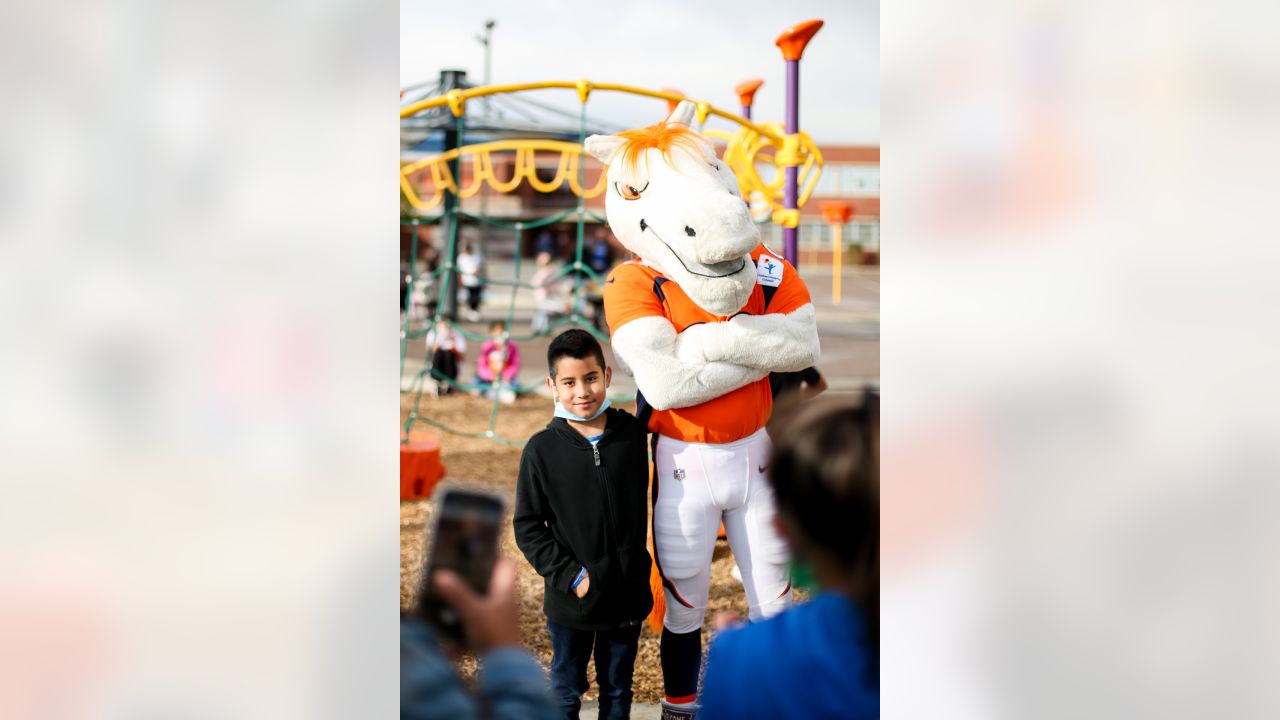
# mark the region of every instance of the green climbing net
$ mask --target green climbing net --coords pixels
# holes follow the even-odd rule
[[[575,208],[537,220],[513,222],[463,211],[453,202],[446,203],[444,212],[430,217],[401,216],[401,225],[412,226],[408,273],[409,291],[405,294],[400,349],[400,373],[403,381],[405,364],[411,341],[425,342],[424,337],[442,321],[469,341],[482,341],[486,336],[466,329],[444,315],[448,293],[457,293],[456,259],[460,226],[466,221],[513,231],[515,236],[514,277],[510,279],[486,279],[486,286],[509,288],[505,319],[509,340],[520,341],[553,334],[568,324],[583,328],[607,345],[608,339],[582,311],[584,293],[593,283],[600,284],[604,279],[583,260],[585,243],[585,225],[588,218],[605,223],[605,217],[585,209],[585,200],[579,193]],[[570,219],[577,221],[573,260],[538,287],[558,286],[570,274],[573,280],[568,312],[540,331],[521,334],[513,332],[518,292],[536,289],[531,282],[522,279],[522,253],[524,233]],[[522,446],[526,441],[503,437],[495,430],[502,405],[500,391],[492,392],[492,404],[486,429],[481,432],[468,432],[431,418],[424,410],[423,396],[427,389],[427,378],[465,392],[480,390],[479,384],[461,382],[448,377],[432,366],[432,357],[428,351],[424,368],[415,374],[406,391],[413,396],[412,406],[402,428],[402,443],[408,442],[410,433],[419,422],[458,436],[489,439],[508,446]],[[448,229],[440,267],[427,273],[419,273],[419,225],[442,225]],[[421,277],[428,277],[438,289],[435,310],[426,322],[417,327],[413,325],[413,291]],[[585,104],[579,122],[579,143],[586,138]],[[462,146],[463,120],[461,115],[457,121],[458,145]],[[505,387],[499,376],[495,383],[495,391]],[[584,169],[578,165],[578,181],[581,186]]]
[[[486,278],[487,287],[509,288],[504,317],[510,341],[522,341],[555,333],[567,325],[582,327],[607,345],[608,339],[582,311],[584,294],[592,283],[601,283],[604,279],[583,260],[585,220],[590,217],[603,222],[602,217],[580,208],[530,222],[510,222],[457,210],[431,218],[402,220],[402,224],[413,226],[408,273],[410,292],[406,293],[400,352],[402,378],[411,341],[423,341],[428,332],[442,321],[469,341],[483,341],[488,336],[470,330],[444,316],[447,294],[458,292],[452,279],[456,266],[453,260],[461,218],[515,231],[516,250],[514,260],[514,277],[510,279]],[[540,287],[561,285],[566,276],[572,276],[573,286],[568,311],[542,330],[519,333],[513,331],[518,293],[523,289],[532,291],[536,286],[522,278],[523,233],[572,218],[576,215],[577,233],[573,262],[567,263]],[[502,406],[500,392],[492,392],[493,400],[487,427],[483,432],[467,432],[438,421],[424,412],[423,397],[427,389],[426,378],[464,392],[478,391],[482,386],[451,379],[433,367],[428,352],[426,366],[413,377],[407,391],[413,395],[413,405],[403,426],[402,441],[406,441],[416,422],[421,422],[449,433],[466,437],[485,437],[506,445],[519,446],[525,442],[502,437],[495,429]],[[449,215],[453,215],[448,224],[448,237],[441,265],[428,274],[438,290],[435,310],[424,323],[416,327],[412,323],[413,288],[421,276],[417,266],[418,242],[417,225],[438,223]]]

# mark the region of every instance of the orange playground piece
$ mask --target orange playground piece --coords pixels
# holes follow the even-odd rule
[[[775,44],[781,49],[784,59],[788,61],[799,61],[808,43],[824,24],[822,20],[815,19],[799,23],[786,29],[776,40]]]
[[[425,498],[431,495],[439,481],[446,473],[445,468],[440,458],[440,440],[431,434],[413,432],[409,436],[409,442],[400,444],[400,500],[416,500]]]
[[[754,78],[738,84],[735,88],[735,93],[738,93],[740,105],[747,107],[753,105],[754,96],[757,91],[763,84],[763,80],[758,78]]]

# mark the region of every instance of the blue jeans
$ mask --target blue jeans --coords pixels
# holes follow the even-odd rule
[[[637,654],[640,625],[603,631],[578,630],[547,620],[553,652],[550,671],[553,695],[567,720],[578,720],[582,694],[588,689],[587,666],[594,650],[597,683],[599,687],[599,719],[604,720],[625,720],[630,717],[633,671]]]

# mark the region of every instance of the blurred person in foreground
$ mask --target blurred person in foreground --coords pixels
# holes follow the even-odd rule
[[[473,691],[467,689],[447,657],[433,628],[418,618],[402,614],[400,626],[400,717],[406,720],[454,720],[486,718],[498,719],[543,720],[558,717],[542,667],[523,649],[519,622],[515,566],[505,558],[498,558],[487,595],[482,597],[473,592],[457,574],[443,569],[437,571],[434,578],[438,593],[456,609],[462,621],[470,650],[474,651],[480,662]]]
[[[879,718],[879,393],[866,393],[860,401],[846,396],[829,396],[781,408],[769,425],[775,444],[767,473],[777,501],[779,527],[799,564],[812,573],[818,587],[813,599],[767,619],[721,632],[712,643],[706,667],[699,720],[767,718]]]

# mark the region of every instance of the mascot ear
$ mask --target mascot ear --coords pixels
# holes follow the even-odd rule
[[[687,127],[691,125],[695,110],[695,104],[687,100],[682,100],[676,107],[666,121],[666,125],[681,125]]]
[[[593,135],[585,139],[584,147],[587,152],[605,165],[609,165],[614,156],[626,141],[622,138],[610,135]]]

